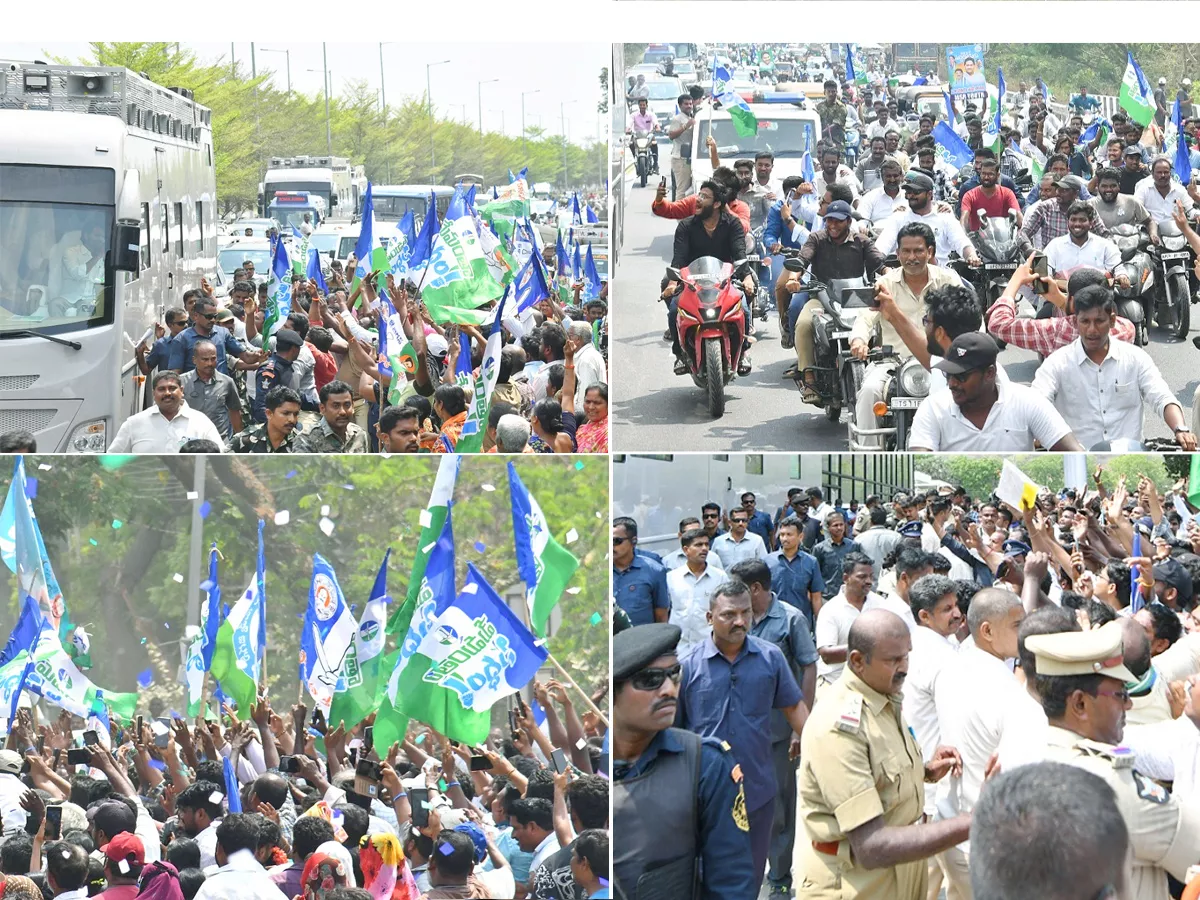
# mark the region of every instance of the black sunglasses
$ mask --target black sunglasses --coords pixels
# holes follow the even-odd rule
[[[677,663],[673,666],[665,669],[646,669],[637,673],[630,678],[630,684],[635,690],[644,691],[654,691],[659,689],[668,677],[674,684],[678,685],[681,679],[681,665]]]
[[[200,314],[202,318],[211,321],[215,320],[217,318],[217,314]]]
[[[613,546],[619,546],[628,541],[630,538],[614,536],[612,537]]]

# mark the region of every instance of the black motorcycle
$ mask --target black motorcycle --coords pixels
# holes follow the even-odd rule
[[[1154,301],[1155,275],[1155,262],[1148,249],[1150,245],[1147,230],[1129,223],[1123,223],[1110,230],[1110,236],[1116,245],[1121,256],[1121,263],[1116,266],[1113,273],[1114,277],[1126,276],[1130,286],[1114,285],[1119,314],[1133,323],[1135,327],[1135,345],[1144,346],[1148,343],[1148,325]]]
[[[1007,217],[990,217],[981,210],[978,214],[980,228],[969,235],[982,262],[980,267],[971,267],[964,261],[955,267],[959,274],[973,286],[980,300],[985,320],[993,304],[1002,295],[1015,271],[1024,261],[1016,212],[1011,210]]]
[[[1156,325],[1172,332],[1174,337],[1181,340],[1187,337],[1190,329],[1190,305],[1195,302],[1196,277],[1194,273],[1195,255],[1183,234],[1172,220],[1158,225],[1160,246],[1149,248],[1155,260],[1155,272],[1158,278]]]

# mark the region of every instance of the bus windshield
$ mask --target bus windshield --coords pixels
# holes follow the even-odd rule
[[[329,182],[313,182],[280,180],[266,182],[265,190],[269,198],[273,197],[276,192],[284,191],[295,192],[308,191],[311,197],[318,197],[322,199],[326,210],[331,210],[331,186]]]
[[[718,145],[718,153],[721,157],[738,156],[753,156],[757,151],[767,150],[773,152],[776,157],[803,157],[806,147],[815,151],[819,137],[814,131],[812,119],[759,119],[757,134],[743,138],[738,135],[733,122],[728,119],[713,119],[711,123],[711,132]],[[697,120],[697,146],[704,147],[709,133],[709,120],[702,118]]]
[[[111,266],[110,245],[114,218],[115,172],[107,169],[14,165],[0,165],[0,335],[30,329],[51,333],[92,328],[114,322],[114,271]]]
[[[314,232],[309,239],[309,245],[310,249],[316,249],[321,255],[337,249],[339,240],[339,234],[335,232]]]
[[[269,210],[272,217],[283,224],[285,232],[290,233],[292,226],[299,230],[304,223],[304,216],[308,216],[308,225],[313,226],[319,224],[320,218],[318,213],[312,209],[299,208],[293,209],[272,205]]]
[[[381,196],[375,195],[373,199],[375,218],[382,221],[400,221],[411,208],[413,212],[415,221],[419,227],[425,216],[428,206],[428,194],[415,196]]]

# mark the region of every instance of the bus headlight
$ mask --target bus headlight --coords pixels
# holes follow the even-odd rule
[[[67,443],[67,452],[80,453],[102,453],[106,450],[107,442],[107,419],[102,418],[88,421],[76,426],[73,430]]]
[[[914,358],[910,358],[901,367],[897,376],[900,386],[906,395],[912,397],[924,397],[929,393],[930,383],[930,373]]]

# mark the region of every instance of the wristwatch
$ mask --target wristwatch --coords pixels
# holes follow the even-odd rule
[[[1177,435],[1186,432],[1190,434],[1191,430],[1189,426],[1180,426],[1173,429],[1173,433]]]

